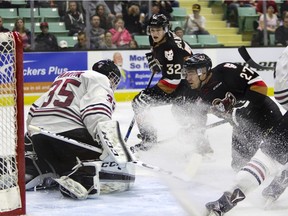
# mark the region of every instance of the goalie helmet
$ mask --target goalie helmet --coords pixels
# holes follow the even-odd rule
[[[186,76],[187,72],[187,70],[196,69],[199,77],[202,73],[202,70],[200,70],[204,67],[206,67],[207,71],[207,74],[209,74],[212,67],[212,62],[210,58],[206,55],[202,53],[198,53],[193,55],[186,60],[183,65],[183,70],[182,70],[184,77]]]
[[[112,88],[115,90],[117,87],[119,83],[121,78],[121,74],[119,69],[118,68],[114,63],[114,62],[108,59],[109,60],[102,60],[98,62],[97,62],[93,65],[92,70],[93,70],[102,74],[106,76],[107,76],[111,83]]]
[[[163,14],[153,14],[150,18],[148,24],[147,30],[148,34],[150,32],[150,28],[153,27],[163,27],[164,31],[167,32],[169,31],[169,21],[165,15]]]

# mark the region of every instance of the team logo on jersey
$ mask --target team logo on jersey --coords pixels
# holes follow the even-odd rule
[[[168,51],[164,51],[164,55],[165,57],[168,61],[172,61],[174,56],[173,50],[172,49]]]
[[[214,99],[212,103],[213,107],[217,109],[218,111],[223,112],[227,112],[231,111],[234,106],[236,102],[236,98],[235,97],[231,92],[227,92],[225,96],[226,97],[222,99],[218,98]]]

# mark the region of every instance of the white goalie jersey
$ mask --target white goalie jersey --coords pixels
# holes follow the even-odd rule
[[[52,84],[49,90],[45,93],[31,106],[26,124],[28,129],[29,124],[40,127],[53,133],[59,133],[75,129],[83,128],[87,128],[92,137],[95,139],[96,129],[97,123],[103,121],[111,120],[115,105],[114,94],[108,78],[103,74],[90,70],[85,71],[71,71],[63,73],[56,78]]]
[[[275,78],[274,91],[275,99],[282,105],[285,110],[288,110],[288,46],[287,46],[277,61],[277,63],[275,73]]]

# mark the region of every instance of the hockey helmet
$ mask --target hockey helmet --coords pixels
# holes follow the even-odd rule
[[[108,59],[109,60],[102,60],[97,62],[93,65],[92,70],[93,70],[102,74],[106,76],[107,76],[111,83],[112,88],[115,90],[117,87],[119,83],[121,78],[121,74],[119,69],[118,68],[114,63],[114,62]]]
[[[212,62],[210,58],[205,54],[201,53],[197,53],[193,55],[186,60],[183,65],[183,69],[182,71],[184,76],[186,76],[187,70],[192,69],[196,69],[197,71],[198,76],[200,76],[202,73],[202,68],[205,67],[206,67],[207,73],[209,73],[212,67]]]
[[[163,27],[164,31],[167,32],[169,31],[169,21],[165,15],[163,14],[153,14],[150,18],[148,23],[147,30],[148,34],[150,32],[150,28],[153,27]]]

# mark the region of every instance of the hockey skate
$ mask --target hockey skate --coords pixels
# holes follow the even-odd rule
[[[224,192],[224,194],[217,200],[206,204],[206,209],[207,207],[208,212],[207,216],[222,216],[227,212],[237,205],[237,203],[245,199],[245,196],[243,192],[238,188],[234,190],[232,194],[229,192]]]
[[[266,205],[264,206],[268,207],[272,202],[276,201],[285,190],[288,186],[288,170],[284,170],[280,175],[281,176],[276,176],[273,180],[262,192],[263,197],[267,198]]]

